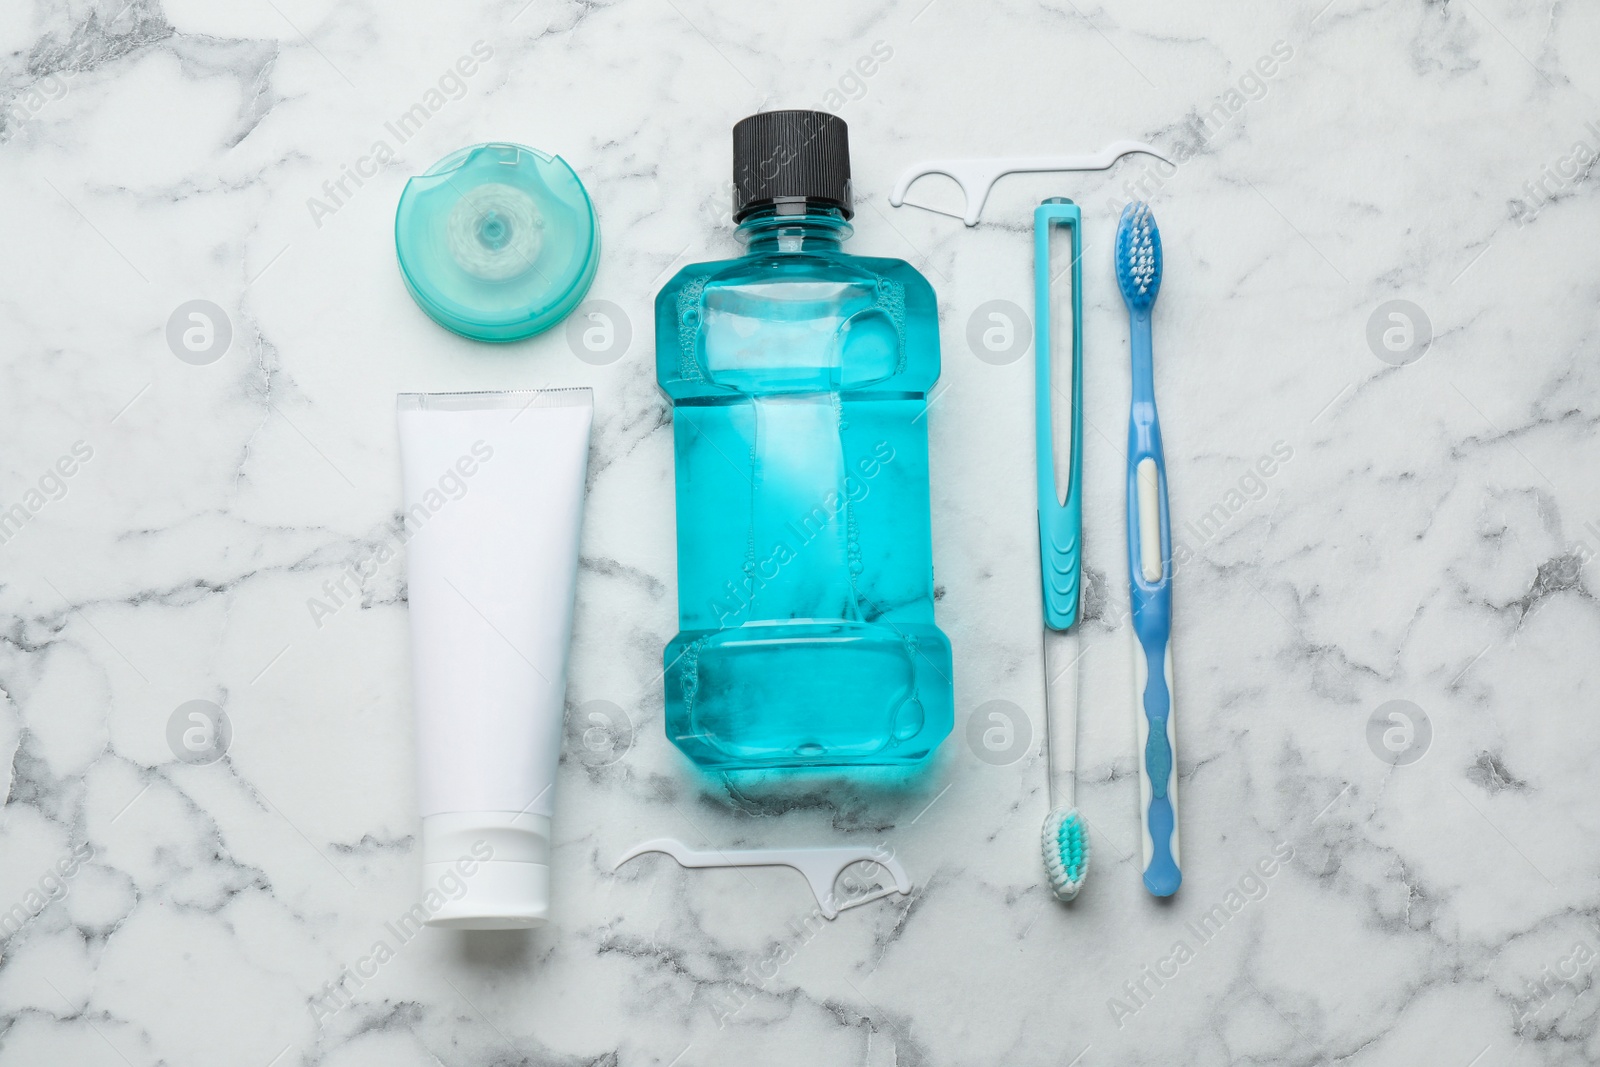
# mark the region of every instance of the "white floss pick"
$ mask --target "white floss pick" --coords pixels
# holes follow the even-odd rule
[[[544,219],[533,199],[521,189],[501,183],[485,183],[468,189],[450,212],[447,224],[449,248],[457,264],[470,274],[488,281],[500,281],[515,277],[532,268],[542,247]]]

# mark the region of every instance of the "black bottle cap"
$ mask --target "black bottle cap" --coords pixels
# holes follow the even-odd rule
[[[841,118],[826,112],[803,110],[761,112],[741,120],[733,127],[733,222],[737,223],[758,208],[788,202],[812,202],[838,208],[847,219],[853,216],[847,124]]]

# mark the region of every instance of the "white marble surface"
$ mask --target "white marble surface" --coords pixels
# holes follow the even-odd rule
[[[707,0],[429,4],[73,0],[1,11],[0,506],[39,504],[0,549],[1,909],[17,905],[0,947],[0,1064],[482,1065],[525,1064],[1575,1064],[1599,1062],[1600,808],[1596,795],[1597,343],[1598,10],[1591,5],[1466,3],[1114,4],[813,3],[784,16]],[[894,791],[819,781],[757,791],[696,777],[662,734],[658,655],[675,628],[669,411],[654,386],[649,301],[671,268],[734,248],[724,217],[730,124],[760,106],[826,106],[850,121],[860,205],[853,250],[909,258],[935,282],[943,311],[944,389],[930,417],[940,622],[954,642],[959,727],[920,779]],[[391,563],[318,629],[305,603],[375,546],[398,505],[395,391],[591,384],[598,407],[568,698],[618,704],[636,726],[631,750],[608,766],[570,752],[558,785],[556,923],[526,936],[427,932],[405,944],[334,1013],[316,1006],[419,894],[402,570]],[[1176,519],[1226,513],[1179,578],[1176,644],[1185,888],[1170,906],[1149,900],[1127,855],[1138,840],[1121,510],[1126,334],[1109,267],[1110,202],[1146,170],[1003,181],[979,229],[885,200],[902,166],[931,155],[1090,150],[1121,136],[1199,151],[1172,176],[1147,186],[1168,243],[1155,349]],[[1089,600],[1082,805],[1096,825],[1097,868],[1072,909],[1046,899],[1035,842],[1046,805],[1036,737],[1042,713],[1030,455],[1031,363],[984,363],[966,343],[967,318],[988,299],[1030,303],[1029,207],[1056,193],[1087,204]],[[463,143],[518,140],[563,153],[589,183],[603,222],[606,254],[591,294],[625,308],[635,335],[616,363],[580,362],[560,331],[507,349],[476,346],[435,328],[406,297],[392,258],[392,212],[404,179]],[[659,856],[610,873],[625,847],[658,834],[718,845],[888,843],[917,887],[809,929],[810,896],[792,871],[684,872]],[[234,729],[227,757],[206,767],[177,762],[166,739],[174,708],[198,698],[224,706]],[[965,717],[991,699],[1026,709],[1035,742],[1011,765],[980,762],[962,736]],[[1368,348],[1368,318],[1392,298],[1420,305],[1437,335],[1421,360],[1394,368]],[[164,338],[168,316],[194,298],[226,309],[232,346],[210,366],[179,361]],[[1387,700],[1412,700],[1432,723],[1424,759],[1392,767],[1368,749],[1367,719]],[[481,40],[493,52],[403,145],[385,131]],[[307,203],[358,163],[371,174],[328,215]],[[1293,453],[1257,491],[1249,470],[1279,442]],[[93,455],[57,484],[47,472],[80,441]],[[1188,926],[1220,903],[1228,920],[1203,943]],[[1257,82],[1248,73],[1278,43],[1292,54]],[[1293,857],[1257,884],[1248,872],[1275,850]],[[382,138],[396,157],[379,169],[359,163]],[[1223,99],[1208,136],[1194,123]]]

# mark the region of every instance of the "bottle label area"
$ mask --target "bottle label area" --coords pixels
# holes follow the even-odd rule
[[[907,371],[914,365],[930,385],[938,366],[936,322],[927,333],[931,353],[907,336],[904,283],[855,269],[845,277],[691,281],[661,295],[678,320],[658,321],[658,341],[678,349],[676,360],[658,348],[658,362],[689,395],[674,396],[680,631],[666,651],[668,735],[703,766],[725,767],[917,762],[949,731],[952,715],[949,643],[934,625],[925,394]]]

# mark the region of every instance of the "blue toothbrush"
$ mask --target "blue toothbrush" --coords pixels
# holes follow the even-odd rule
[[[1161,279],[1162,253],[1158,228],[1147,204],[1137,201],[1123,209],[1116,237],[1115,266],[1120,290],[1129,312],[1132,390],[1128,440],[1127,525],[1132,623],[1138,647],[1135,658],[1136,717],[1140,742],[1141,824],[1145,886],[1154,896],[1171,896],[1181,885],[1174,727],[1173,723],[1171,550],[1165,466],[1154,393],[1151,318]]]

